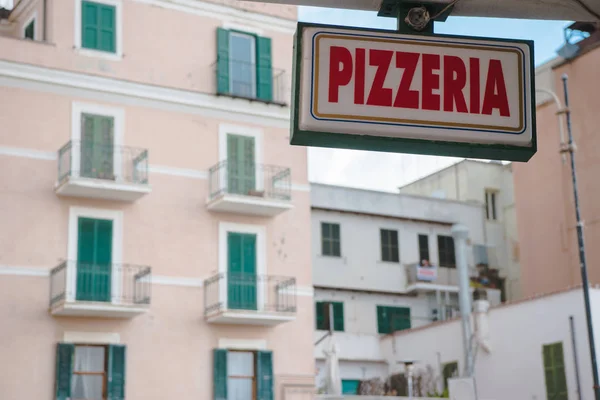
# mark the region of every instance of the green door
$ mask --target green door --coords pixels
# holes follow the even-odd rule
[[[82,301],[92,301],[111,302],[111,279],[112,257],[112,221],[80,217],[78,220],[78,246],[77,269],[77,286],[76,299]]]
[[[228,232],[228,308],[233,309],[238,309],[257,310],[257,305],[256,247],[256,235]]]
[[[113,162],[114,150],[114,139],[113,118],[110,117],[86,114],[82,114],[81,147],[81,160],[80,164],[82,177],[114,180]]]
[[[256,172],[255,159],[255,143],[253,137],[228,134],[227,138],[228,174],[228,193],[247,195],[255,189]]]

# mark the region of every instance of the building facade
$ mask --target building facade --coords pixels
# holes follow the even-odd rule
[[[588,273],[591,285],[600,282],[600,250],[596,244],[600,238],[600,205],[596,199],[600,196],[600,184],[597,178],[600,162],[597,155],[600,141],[596,131],[600,120],[596,105],[598,101],[596,95],[600,89],[596,66],[600,58],[600,31],[592,31],[590,36],[576,45],[580,48],[578,55],[571,60],[557,58],[536,69],[536,88],[554,93],[560,102],[559,107],[548,92],[537,92],[537,111],[538,149],[536,155],[526,164],[513,164],[516,201],[524,293],[531,295],[559,289],[581,282],[572,181],[569,154],[561,152],[567,142],[565,120],[556,113],[564,104],[562,76],[568,74],[569,95],[573,135],[576,148],[575,152],[581,216],[584,224]]]
[[[593,385],[582,291],[580,287],[539,296],[514,303],[508,303],[474,314],[476,346],[474,366],[475,383],[479,399],[593,399]],[[441,392],[448,384],[448,379],[463,374],[465,363],[460,320],[452,320],[390,335],[380,340],[381,350],[396,373],[404,373],[403,365],[397,362],[403,360],[415,360],[414,373],[416,384],[427,386],[424,390]],[[592,323],[597,327],[600,322],[600,315],[597,311],[600,300],[600,290],[595,288],[590,290],[593,307]]]
[[[0,396],[3,400],[32,399],[261,399],[310,399],[314,385],[312,280],[310,266],[310,207],[306,148],[289,146],[289,97],[293,39],[297,13],[294,6],[191,0],[19,0],[11,10],[0,10],[0,167],[0,299],[0,353],[2,360],[15,360],[19,368],[5,364],[0,375]]]
[[[481,253],[479,262],[497,274],[503,291],[503,298],[507,300],[517,300],[522,296],[519,254],[520,248],[518,240],[512,164],[503,164],[499,162],[485,162],[467,159],[399,188],[400,193],[421,195],[476,203],[483,205],[482,211],[485,228],[483,245],[487,246],[486,251]]]
[[[340,367],[344,393],[355,393],[360,381],[375,378],[387,378],[390,367],[380,347],[381,337],[396,331],[419,327],[458,316],[458,280],[451,227],[456,223],[462,223],[470,229],[470,242],[467,254],[473,286],[479,286],[476,264],[477,246],[484,242],[483,205],[421,196],[378,192],[317,184],[311,184],[312,256],[315,311],[315,355],[317,370],[317,389],[323,387],[325,372],[325,353],[329,340],[323,340],[332,323],[333,336],[340,349]],[[500,290],[489,288],[487,291],[491,304],[500,304]],[[429,261],[430,267],[418,265],[425,260]]]

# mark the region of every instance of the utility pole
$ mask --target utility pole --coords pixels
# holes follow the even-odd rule
[[[573,138],[571,123],[571,113],[569,107],[568,84],[568,77],[565,73],[562,76],[565,104],[568,139],[567,147],[560,150],[563,152],[568,152],[570,156],[571,174],[573,189],[576,218],[577,237],[578,241],[580,268],[581,275],[585,309],[592,369],[594,388],[593,386],[595,400],[600,400],[600,389],[593,326],[591,316],[591,311],[589,289],[583,228],[580,212],[575,159],[575,146]]]

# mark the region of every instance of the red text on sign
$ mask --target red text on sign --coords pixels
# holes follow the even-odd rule
[[[497,109],[500,116],[510,117],[510,111],[504,73],[501,61],[496,59],[482,60],[476,57],[470,57],[468,61],[468,69],[464,59],[456,56],[387,50],[358,48],[353,51],[341,46],[330,46],[330,55],[328,97],[329,103],[338,103],[340,88],[349,85],[354,79],[354,104],[450,112],[490,115]],[[391,68],[402,69],[402,76],[394,87],[385,87],[386,79]],[[367,89],[365,76],[367,68],[376,68],[372,84]],[[488,63],[482,99],[481,92],[481,67],[484,62]],[[412,83],[419,67],[421,78],[420,90],[410,89],[419,86]],[[465,99],[465,88],[468,84],[469,102]],[[440,90],[442,95],[435,93]]]

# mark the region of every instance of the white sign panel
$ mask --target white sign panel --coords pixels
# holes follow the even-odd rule
[[[425,266],[417,266],[417,280],[420,281],[432,282],[436,280],[437,278],[437,267],[433,266],[423,267]]]
[[[322,26],[300,26],[297,35],[301,35],[300,63],[296,65],[297,107],[297,131],[315,132],[473,144],[498,145],[535,149],[535,120],[532,98],[532,42],[443,36],[407,35],[386,31],[371,31]]]

